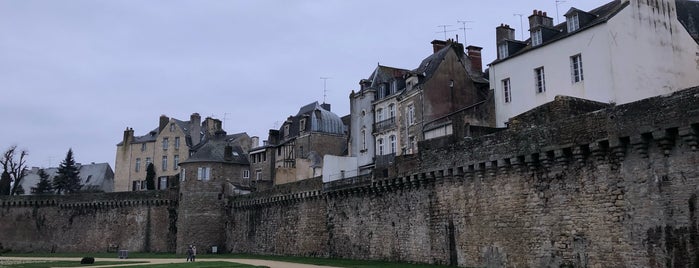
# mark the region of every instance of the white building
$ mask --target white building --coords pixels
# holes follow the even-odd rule
[[[565,95],[607,103],[623,104],[654,96],[665,94],[693,86],[699,85],[699,45],[697,41],[697,26],[693,21],[699,18],[697,1],[673,0],[644,1],[640,0],[617,0],[587,12],[572,8],[565,14],[566,22],[553,26],[553,20],[545,12],[535,11],[529,18],[530,38],[524,41],[514,40],[514,30],[505,24],[497,27],[496,39],[499,58],[490,64],[490,86],[495,95],[496,121],[498,127],[503,127],[510,118],[553,100],[556,95]]]

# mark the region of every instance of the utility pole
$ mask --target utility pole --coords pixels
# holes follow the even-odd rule
[[[470,21],[466,20],[462,21],[463,20],[457,20],[457,23],[461,23],[462,25],[462,27],[458,29],[464,30],[463,31],[463,42],[461,42],[465,45],[467,44],[466,39],[466,30],[470,30],[473,28],[468,28],[466,27],[466,23],[472,23],[475,21]]]
[[[449,32],[453,32],[456,30],[447,30],[447,27],[451,27],[453,25],[439,25],[436,27],[440,27],[444,29],[442,31],[438,31],[435,33],[444,33],[444,41],[448,40],[447,39],[447,37],[446,33]]]
[[[326,103],[327,93],[326,83],[328,79],[333,79],[330,77],[321,77],[319,78],[323,80],[323,103]]]
[[[520,33],[521,37],[520,40],[524,41],[523,34],[523,14],[513,14],[513,16],[519,16],[520,20]]]

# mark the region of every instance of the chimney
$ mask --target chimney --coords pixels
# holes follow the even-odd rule
[[[232,161],[233,159],[233,149],[231,145],[226,145],[224,151],[224,160],[227,161]]]
[[[196,145],[200,142],[201,138],[201,118],[199,114],[197,113],[192,113],[190,117],[190,132],[189,134],[191,138],[191,146]]]
[[[159,132],[162,132],[164,128],[168,125],[169,121],[169,118],[165,115],[161,115],[159,121]]]
[[[553,27],[553,18],[548,17],[546,12],[545,12],[538,10],[533,10],[533,14],[528,17],[529,21],[529,27],[530,31],[535,28],[541,26],[549,27]]]
[[[254,148],[259,147],[259,137],[257,136],[252,136],[251,139],[251,148]]]
[[[467,54],[471,62],[471,66],[473,71],[477,71],[478,73],[482,73],[482,63],[481,52],[482,48],[477,46],[476,46],[471,45],[466,48],[467,50]]]
[[[446,41],[438,40],[434,40],[430,43],[433,45],[433,53],[435,53],[442,49],[442,48],[446,47],[447,44]]]
[[[496,27],[496,44],[499,43],[504,40],[515,40],[515,30],[511,28],[510,27],[509,25],[505,24],[501,24],[500,26]]]
[[[128,128],[128,126],[124,132],[123,139],[123,141],[124,147],[132,141],[133,141],[134,137],[134,132],[132,128]]]
[[[320,106],[324,109],[328,111],[331,111],[331,105],[327,103],[322,103]]]
[[[217,132],[221,130],[222,130],[222,125],[220,120],[211,118],[212,117],[207,117],[202,124],[202,125],[204,129],[205,136],[208,138],[214,137]]]
[[[362,79],[361,81],[360,79],[359,86],[360,84],[360,89],[363,90],[367,88],[371,85],[371,81],[367,79]]]

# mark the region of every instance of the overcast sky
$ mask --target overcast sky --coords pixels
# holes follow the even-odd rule
[[[274,128],[304,105],[315,101],[331,103],[333,112],[341,116],[349,114],[349,93],[358,88],[359,79],[368,78],[377,64],[408,69],[415,69],[421,60],[432,53],[431,40],[444,38],[441,25],[447,25],[447,38],[464,39],[464,26],[456,21],[466,21],[466,44],[483,47],[484,66],[495,58],[495,27],[504,22],[516,29],[516,37],[520,38],[520,17],[512,14],[523,14],[524,28],[533,9],[547,11],[550,17],[556,17],[556,1],[491,0],[487,1],[457,0],[443,1],[321,0],[310,1],[174,0],[0,0],[0,114],[2,118],[0,145],[2,152],[12,144],[29,151],[29,166],[57,166],[71,147],[78,163],[109,162],[113,169],[117,143],[121,141],[125,127],[132,127],[137,135],[143,135],[157,126],[160,114],[187,121],[192,112],[225,120],[224,127],[228,133],[246,132],[265,141],[269,129]],[[597,0],[568,0],[558,4],[560,18],[571,6],[587,11],[608,2]],[[326,98],[321,77],[328,77]]]

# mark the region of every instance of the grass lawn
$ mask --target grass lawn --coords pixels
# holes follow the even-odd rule
[[[80,261],[24,261],[8,261],[7,262],[0,261],[0,267],[23,268],[36,268],[59,267],[72,267],[81,266],[86,267],[102,265],[127,264],[135,262],[106,261],[97,261],[93,264],[80,264]]]
[[[216,268],[220,267],[243,268],[264,268],[267,266],[256,266],[244,264],[235,263],[227,262],[214,261],[210,262],[188,262],[184,263],[162,264],[145,265],[129,266],[123,266],[130,268],[151,268],[158,267],[163,268],[167,267],[184,268]]]

